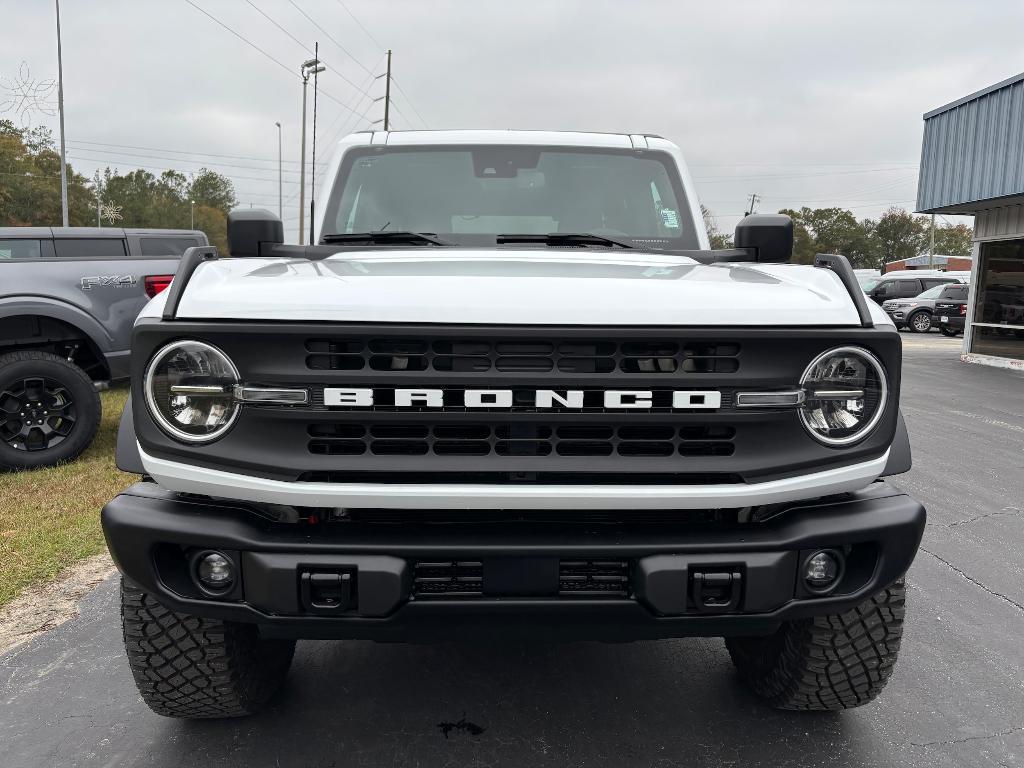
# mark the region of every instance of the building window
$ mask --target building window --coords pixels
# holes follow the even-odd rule
[[[971,352],[1009,358],[1024,359],[1024,240],[983,243],[981,247],[976,299],[973,314]]]

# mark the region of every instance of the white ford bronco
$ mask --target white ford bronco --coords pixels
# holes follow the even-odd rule
[[[793,224],[783,215],[750,215],[737,226],[733,250],[710,250],[693,184],[677,146],[656,136],[513,131],[355,133],[340,143],[315,223],[315,245],[284,245],[282,223],[266,211],[238,211],[229,218],[230,257],[204,246],[188,250],[169,289],[152,299],[137,321],[132,342],[132,395],[118,439],[118,465],[143,477],[104,507],[102,518],[108,545],[121,572],[124,636],[132,670],[145,702],[159,714],[189,718],[239,716],[260,709],[283,682],[298,638],[409,641],[506,637],[624,640],[722,635],[740,676],[768,704],[789,709],[842,709],[876,698],[892,672],[902,633],[906,573],[926,525],[924,507],[880,478],[909,470],[910,446],[899,408],[901,338],[883,310],[865,298],[845,257],[821,254],[814,265],[790,264]]]

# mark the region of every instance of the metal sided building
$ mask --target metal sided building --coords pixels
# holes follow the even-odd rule
[[[972,280],[964,336],[964,360],[1024,369],[1024,73],[926,113],[916,209],[923,213],[969,214],[975,216]]]

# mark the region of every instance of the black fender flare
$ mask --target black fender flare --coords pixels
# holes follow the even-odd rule
[[[129,393],[120,421],[116,440],[115,461],[118,468],[122,471],[142,475],[146,474],[145,469],[142,463],[135,431],[132,401],[132,397]]]
[[[901,410],[899,411],[896,432],[890,448],[889,457],[881,476],[888,476],[905,473],[912,468],[912,456],[909,436]]]

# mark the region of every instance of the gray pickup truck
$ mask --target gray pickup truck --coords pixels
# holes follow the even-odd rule
[[[18,227],[0,229],[0,471],[47,466],[76,458],[90,443],[100,422],[100,403],[95,383],[123,379],[128,376],[130,336],[135,318],[146,302],[169,284],[182,253],[189,247],[209,244],[202,231],[139,229]]]

